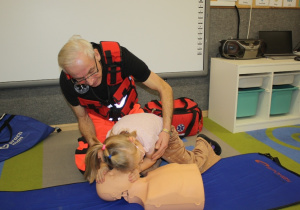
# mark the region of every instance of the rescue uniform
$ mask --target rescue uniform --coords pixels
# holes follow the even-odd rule
[[[62,71],[60,75],[60,86],[64,96],[71,106],[76,106],[80,105],[87,109],[89,115],[92,120],[95,127],[97,139],[102,142],[104,141],[107,133],[117,121],[119,119],[125,115],[144,112],[138,103],[138,101],[134,79],[140,82],[146,81],[150,75],[151,72],[146,64],[124,47],[120,46],[115,42],[101,42],[98,44],[92,43],[94,49],[98,50],[101,56],[100,62],[102,67],[102,81],[100,85],[96,87],[85,86],[74,86],[74,81],[69,75]],[[84,159],[88,148],[88,145],[84,138],[78,138],[79,145],[76,151],[75,160],[76,164],[80,171],[85,171]],[[111,62],[110,59],[114,60],[117,56],[114,55],[119,53],[119,60]],[[117,108],[118,104],[123,103],[121,108]]]

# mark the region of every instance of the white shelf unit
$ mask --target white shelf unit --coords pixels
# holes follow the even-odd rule
[[[284,60],[274,60],[265,58],[248,60],[234,60],[219,58],[212,58],[211,61],[209,99],[209,104],[208,117],[215,122],[233,133],[280,126],[289,125],[300,124],[300,62],[292,59]],[[251,78],[255,77],[263,79],[260,87],[265,90],[259,94],[256,115],[248,117],[236,118],[237,108],[239,81],[248,77]],[[270,115],[273,81],[275,75],[277,81],[281,79],[277,76],[289,76],[293,75],[293,80],[290,84],[299,88],[293,91],[289,113],[278,115]]]

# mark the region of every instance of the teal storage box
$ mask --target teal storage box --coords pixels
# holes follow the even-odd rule
[[[271,102],[271,106],[270,115],[286,114],[287,113],[290,111],[290,107],[292,98],[293,91],[297,89],[299,89],[298,88],[291,85],[273,85],[272,96]]]
[[[256,115],[257,108],[258,104],[259,96],[262,91],[264,91],[264,89],[256,87],[254,88],[239,88],[238,96],[237,111],[237,117],[248,117]]]

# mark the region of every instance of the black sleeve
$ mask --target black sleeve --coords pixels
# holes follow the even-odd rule
[[[74,90],[74,85],[71,80],[68,80],[65,73],[62,71],[61,71],[59,83],[60,83],[60,87],[63,94],[66,99],[70,104],[70,105],[75,106],[79,105],[79,102],[76,94]]]
[[[121,47],[122,51],[122,55],[124,72],[124,76],[128,76],[130,75],[140,82],[143,82],[147,80],[150,75],[151,72],[147,65],[140,59],[137,57],[127,49],[125,47]]]

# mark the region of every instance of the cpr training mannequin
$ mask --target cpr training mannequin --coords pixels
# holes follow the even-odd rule
[[[123,198],[130,203],[138,203],[143,206],[146,210],[159,208],[166,209],[203,209],[204,205],[204,189],[201,175],[196,164],[178,164],[174,163],[163,166],[148,173],[146,177],[142,178],[138,178],[135,182],[130,182],[128,177],[135,171],[138,170],[143,160],[143,153],[133,142],[128,139],[128,135],[119,135],[117,136],[109,137],[104,145],[101,144],[92,146],[86,156],[86,167],[85,177],[92,183],[95,179],[100,163],[98,156],[102,158],[107,165],[112,169],[105,174],[105,180],[103,183],[97,182],[96,189],[99,196],[102,200],[112,201]]]

